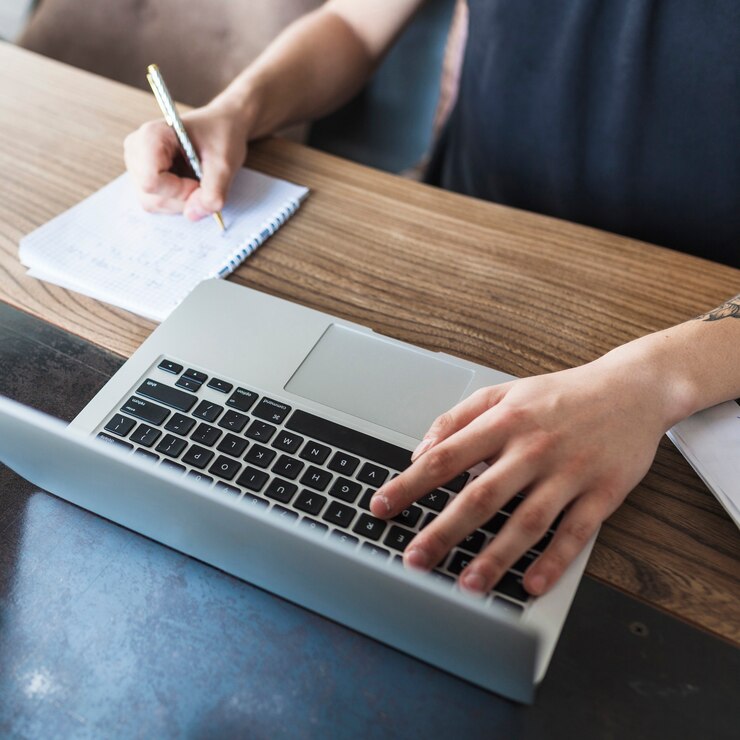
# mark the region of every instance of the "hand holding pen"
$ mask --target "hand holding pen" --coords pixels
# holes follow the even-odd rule
[[[172,117],[158,86],[155,95],[166,118],[147,122],[125,139],[124,154],[127,167],[135,183],[142,206],[148,211],[162,213],[182,213],[191,220],[198,220],[209,215],[217,217],[225,202],[228,190],[237,171],[243,166],[246,155],[248,132],[246,124],[233,110],[217,99],[207,105],[184,114],[181,121],[172,103]],[[182,154],[189,161],[192,175],[182,176],[173,172],[173,167]],[[178,130],[185,135],[190,150],[195,156],[194,162],[188,155],[188,146],[178,137]]]

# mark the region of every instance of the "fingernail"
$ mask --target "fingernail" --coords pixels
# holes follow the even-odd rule
[[[428,554],[422,549],[417,547],[410,548],[412,549],[407,550],[404,556],[404,561],[406,565],[414,568],[427,570],[430,566],[430,562]]]
[[[466,573],[461,582],[461,585],[467,590],[478,593],[483,592],[485,585],[485,579],[478,573],[474,572]]]
[[[411,461],[414,461],[425,452],[427,451],[434,441],[434,437],[425,437],[414,450],[411,456]]]
[[[370,505],[372,513],[378,516],[384,516],[390,513],[390,505],[386,496],[382,493],[375,493],[371,500]]]
[[[547,579],[541,574],[535,574],[529,581],[530,590],[536,595],[543,593],[547,586]]]

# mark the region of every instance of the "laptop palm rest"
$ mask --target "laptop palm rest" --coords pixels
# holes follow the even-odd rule
[[[337,324],[331,324],[284,387],[286,391],[415,438],[422,437],[436,417],[459,401],[475,376],[476,371],[456,365],[390,339]]]

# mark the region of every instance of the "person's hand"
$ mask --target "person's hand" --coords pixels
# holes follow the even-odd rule
[[[141,203],[147,211],[165,213],[182,213],[191,220],[197,220],[221,210],[224,205],[231,182],[246,158],[248,131],[242,119],[234,109],[215,101],[204,107],[194,110],[181,117],[201,161],[203,178],[199,183],[192,174],[183,177],[171,171],[180,156],[180,148],[174,132],[162,119],[147,122],[125,139],[124,146],[125,163],[136,185]]]
[[[661,436],[672,423],[668,385],[632,356],[629,344],[587,365],[552,374],[533,377],[479,390],[435,421],[413,455],[413,465],[377,490],[370,507],[375,516],[386,518],[397,515],[422,496],[482,461],[491,466],[466,486],[435,519],[411,540],[404,554],[405,565],[425,569],[435,568],[462,539],[486,523],[508,501],[521,492],[527,494],[493,540],[472,560],[460,575],[460,584],[469,591],[488,593],[513,563],[542,538],[561,512],[565,512],[550,544],[525,573],[524,587],[535,596],[548,590],[607,518],[648,471]]]

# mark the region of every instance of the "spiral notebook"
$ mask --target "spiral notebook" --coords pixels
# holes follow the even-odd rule
[[[223,233],[211,218],[192,223],[180,215],[149,214],[142,209],[128,174],[122,175],[89,197],[21,239],[19,251],[22,264],[29,268],[29,275],[122,308],[156,321],[163,321],[199,282],[206,279],[227,276],[292,216],[308,193],[309,189],[244,168],[237,173],[222,214],[227,227]]]

